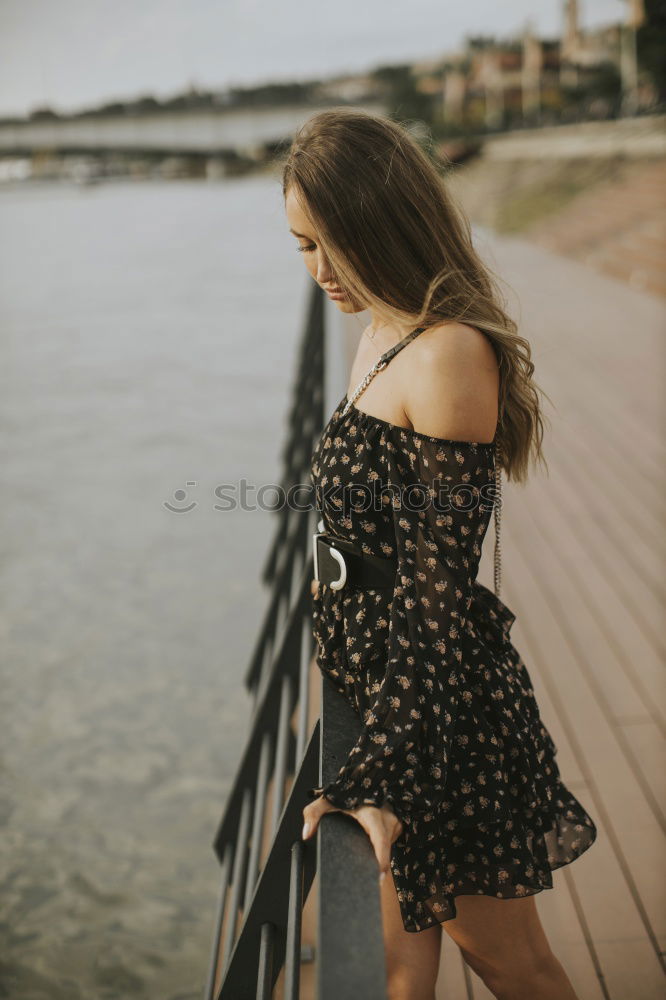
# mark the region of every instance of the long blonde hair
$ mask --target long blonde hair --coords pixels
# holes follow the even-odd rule
[[[492,343],[498,360],[500,378],[497,438],[502,466],[510,480],[525,481],[531,456],[547,465],[542,450],[544,419],[539,403],[540,388],[532,380],[534,369],[529,342],[517,333],[517,325],[508,314],[496,277],[474,250],[469,221],[452,199],[437,166],[403,124],[384,117],[349,107],[336,107],[314,114],[302,125],[280,162],[283,198],[292,186],[314,226],[335,276],[336,283],[386,319],[417,326],[431,326],[446,320],[460,321],[484,331]]]

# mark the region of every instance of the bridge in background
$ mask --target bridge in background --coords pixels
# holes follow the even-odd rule
[[[127,152],[213,155],[225,151],[234,151],[251,157],[291,136],[308,117],[326,107],[322,105],[298,105],[259,109],[233,109],[150,113],[133,116],[120,114],[0,124],[0,155],[27,155],[46,150],[52,153],[76,153]],[[386,113],[383,104],[354,105],[372,113]]]

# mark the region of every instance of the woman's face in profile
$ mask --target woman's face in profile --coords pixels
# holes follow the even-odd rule
[[[298,240],[298,249],[302,254],[308,271],[341,311],[347,313],[355,313],[363,310],[364,306],[344,292],[337,283],[329,262],[323,250],[318,243],[316,232],[309,218],[292,187],[288,189],[285,204],[285,208],[290,231]]]

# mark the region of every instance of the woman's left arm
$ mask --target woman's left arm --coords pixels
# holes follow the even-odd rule
[[[407,449],[386,447],[387,461],[392,462],[393,512],[396,540],[397,569],[389,622],[388,656],[385,671],[357,741],[337,778],[322,790],[332,804],[348,811],[364,805],[389,806],[402,821],[408,821],[410,813],[430,809],[445,780],[449,735],[457,717],[459,692],[464,683],[463,640],[484,523],[478,509],[491,498],[482,487],[492,485],[493,467],[492,450],[469,442],[439,442],[411,438]],[[392,443],[400,447],[394,431]]]

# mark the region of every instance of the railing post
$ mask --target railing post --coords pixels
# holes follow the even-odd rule
[[[317,1000],[387,1000],[387,989],[382,918],[377,863],[369,838],[354,818],[333,812],[322,818],[318,835],[319,909],[319,945],[317,951]],[[358,734],[359,720],[351,707],[335,689],[329,680],[323,679],[322,691],[321,783],[326,784],[336,777]]]
[[[243,795],[237,838],[235,844],[235,854],[233,868],[231,901],[228,908],[222,957],[222,969],[224,973],[229,960],[234,939],[236,923],[241,902],[242,890],[242,883],[246,860],[251,807],[250,788],[245,788]]]
[[[213,1000],[216,981],[221,961],[220,951],[221,933],[224,920],[226,898],[232,859],[232,845],[228,843],[225,849],[221,875],[215,925],[212,942],[208,976],[204,992],[204,1000]]]
[[[271,750],[271,736],[270,732],[265,732],[262,741],[255,796],[253,824],[250,853],[247,869],[245,894],[243,908],[246,911],[250,903],[255,886],[259,866],[262,836],[265,816],[266,795],[267,791]]]
[[[259,956],[259,962],[257,980],[256,1000],[270,1000],[272,992],[273,978],[273,954],[275,935],[275,928],[272,923],[268,922],[261,925]]]
[[[300,968],[300,954],[303,898],[303,874],[304,842],[297,841],[292,845],[291,854],[289,900],[285,963],[286,967],[284,995],[284,1000],[298,1000],[299,996]]]

